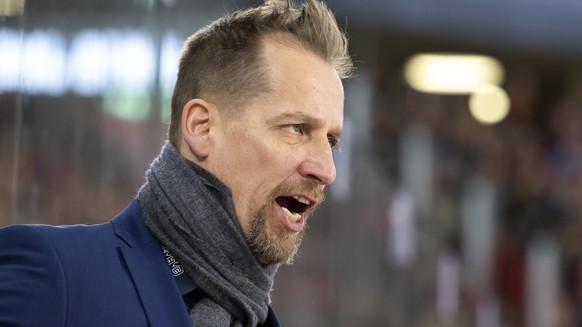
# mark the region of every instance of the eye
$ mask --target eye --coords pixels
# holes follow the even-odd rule
[[[305,133],[305,129],[303,125],[301,124],[292,124],[287,126],[291,132],[302,135],[306,134]]]
[[[332,150],[336,151],[340,151],[341,150],[340,147],[339,140],[336,138],[332,136],[329,136],[328,139],[329,144]]]

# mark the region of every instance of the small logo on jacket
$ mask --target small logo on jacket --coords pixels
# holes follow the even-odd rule
[[[166,260],[168,264],[169,265],[174,277],[181,275],[184,271],[183,269],[166,247],[162,247],[163,252],[166,258]]]

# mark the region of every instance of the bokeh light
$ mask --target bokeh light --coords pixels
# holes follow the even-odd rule
[[[495,85],[484,85],[477,88],[471,95],[469,99],[469,108],[472,115],[478,122],[485,124],[494,124],[500,122],[508,115],[510,106],[510,101],[506,92],[501,88]]]
[[[413,56],[406,62],[404,70],[404,75],[407,82],[411,87],[421,92],[443,94],[468,94],[481,85],[488,84],[498,85],[503,82],[504,76],[504,70],[499,61],[491,57],[480,55],[450,54],[418,54]]]

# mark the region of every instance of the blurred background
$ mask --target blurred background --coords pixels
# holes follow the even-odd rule
[[[350,48],[357,67],[356,77],[345,82],[346,106],[342,151],[336,154],[337,180],[328,190],[328,200],[310,222],[310,228],[295,264],[279,269],[272,302],[284,326],[404,326],[553,327],[582,326],[582,2],[563,0],[454,1],[450,0],[330,0],[326,1],[350,36]],[[17,223],[88,224],[105,222],[125,207],[144,181],[144,173],[166,138],[170,97],[176,73],[178,56],[185,37],[223,14],[258,2],[241,0],[0,0],[0,226]]]

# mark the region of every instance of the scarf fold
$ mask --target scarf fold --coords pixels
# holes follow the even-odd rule
[[[248,247],[236,216],[229,189],[216,177],[201,167],[181,156],[177,149],[167,141],[159,156],[151,165],[146,174],[146,182],[139,191],[137,198],[142,209],[146,225],[154,235],[176,258],[184,268],[185,272],[205,293],[205,298],[196,303],[190,311],[190,317],[196,325],[213,327],[224,326],[256,326],[266,321],[273,281],[278,265],[261,265]]]

